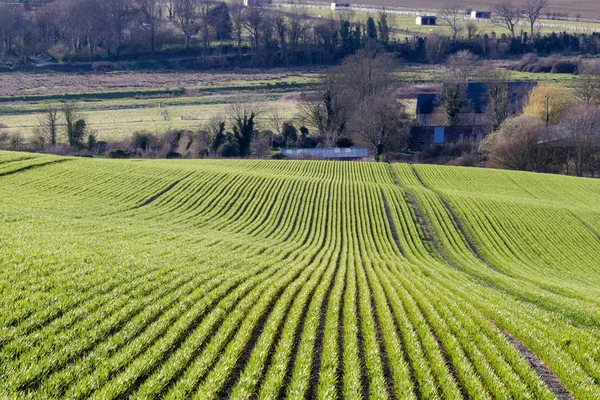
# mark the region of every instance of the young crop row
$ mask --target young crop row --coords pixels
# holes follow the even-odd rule
[[[600,345],[596,329],[598,300],[577,292],[582,288],[599,291],[593,280],[594,236],[572,216],[583,214],[582,221],[596,221],[595,208],[585,199],[566,210],[559,197],[547,199],[542,189],[527,191],[495,170],[478,193],[476,183],[483,175],[468,177],[472,185],[459,193],[442,186],[451,170],[397,165],[312,161],[155,161],[67,160],[0,176],[0,215],[7,223],[0,228],[2,279],[0,291],[0,394],[11,397],[56,398],[314,398],[514,398],[551,399],[555,395],[508,338],[515,338],[546,362],[567,389],[580,398],[599,396]],[[563,236],[545,221],[547,209],[554,210],[558,225],[576,230],[574,238],[585,243],[570,252]],[[0,166],[38,161],[0,152]],[[559,274],[569,274],[566,287],[557,287]],[[548,242],[557,248],[539,256]],[[517,244],[516,235],[526,236]]]
[[[580,292],[576,294],[565,291],[561,292],[540,283],[539,277],[534,273],[528,276],[522,273],[523,278],[517,279],[494,270],[492,264],[486,264],[487,254],[484,246],[470,249],[461,230],[460,222],[452,219],[452,209],[457,210],[458,214],[469,205],[484,200],[479,197],[460,202],[452,200],[450,209],[445,206],[438,195],[422,186],[409,166],[395,165],[394,170],[406,189],[413,193],[418,202],[417,206],[426,213],[426,218],[443,250],[444,256],[451,260],[453,265],[473,276],[486,282],[499,291],[510,294],[510,297],[501,296],[495,301],[489,294],[481,297],[480,302],[473,305],[478,308],[487,309],[491,317],[506,330],[523,334],[522,326],[537,322],[542,329],[536,327],[535,333],[529,332],[522,339],[543,357],[571,390],[584,398],[588,396],[597,396],[598,387],[595,383],[597,379],[598,356],[596,351],[584,350],[598,347],[594,343],[597,339],[585,329],[578,329],[564,320],[564,315],[576,319],[578,324],[583,321],[595,324],[597,312],[597,303],[591,299],[586,301]],[[513,297],[534,305],[520,310],[528,316],[522,323],[516,323],[521,317],[513,312],[520,307],[507,307]],[[467,229],[485,229],[490,226],[483,224],[475,227],[469,224],[469,220],[460,218]],[[511,324],[504,324],[506,318],[498,318],[499,312],[505,315],[511,315]],[[571,265],[556,263],[566,273]],[[505,261],[503,266],[514,268],[516,264]],[[585,257],[585,252],[573,252],[574,256]],[[456,293],[464,296],[464,290],[456,289]],[[479,253],[485,256],[486,260],[478,259]],[[471,299],[475,297],[475,292],[468,292]],[[542,308],[556,313],[545,313]],[[444,197],[450,198],[449,194],[443,192]],[[491,313],[492,302],[496,308]],[[421,171],[423,167],[419,166],[416,171]],[[544,224],[543,220],[536,224]],[[574,341],[579,345],[573,346]]]

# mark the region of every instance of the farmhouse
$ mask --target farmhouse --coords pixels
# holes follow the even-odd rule
[[[350,5],[349,3],[331,3],[331,10],[335,11],[336,10],[347,9],[351,6]]]
[[[349,148],[316,148],[308,149],[296,148],[282,149],[282,154],[290,158],[308,158],[331,159],[335,159],[352,160],[368,158],[369,156],[369,151],[367,148],[351,147]]]
[[[489,97],[487,83],[473,82],[467,84],[465,90],[465,95],[467,102],[467,108],[461,116],[462,125],[486,125],[487,123],[485,114]],[[418,94],[416,108],[417,122],[423,126],[432,126],[439,125],[439,121],[437,121],[437,107],[445,101],[443,95],[429,94]],[[538,84],[535,82],[508,82],[508,96],[511,108],[510,113],[513,114],[519,111],[524,104],[524,99],[532,88]]]
[[[472,11],[471,14],[471,19],[475,20],[482,19],[491,19],[491,15],[492,15],[491,11]]]
[[[437,17],[435,16],[420,16],[416,17],[416,24],[419,25],[436,25],[437,23]]]

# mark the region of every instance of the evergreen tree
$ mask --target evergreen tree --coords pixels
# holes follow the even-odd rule
[[[253,111],[249,113],[245,113],[236,118],[236,122],[234,128],[234,136],[236,140],[239,147],[239,155],[243,157],[250,155],[250,146],[253,138],[254,132],[254,119],[256,115]]]
[[[388,24],[387,18],[387,14],[383,11],[379,16],[378,24],[379,38],[380,42],[386,46],[389,42],[390,32],[390,28]]]
[[[224,144],[226,140],[225,127],[225,122],[219,122],[219,123],[218,127],[214,133],[213,137],[211,138],[210,149],[212,153],[217,153],[218,149]]]
[[[446,87],[445,94],[445,99],[443,111],[445,122],[447,126],[457,126],[461,125],[461,114],[465,112],[466,105],[466,100],[464,87],[459,84],[451,84]]]
[[[375,40],[377,39],[377,32],[376,28],[375,23],[372,17],[368,17],[366,25],[366,34],[368,38]]]
[[[208,11],[207,17],[210,25],[213,29],[217,40],[228,40],[232,38],[233,25],[231,19],[228,5],[224,2],[220,2]]]

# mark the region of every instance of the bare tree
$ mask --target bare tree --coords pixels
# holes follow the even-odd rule
[[[446,69],[443,78],[445,82],[448,82],[460,84],[467,84],[471,78],[478,77],[481,75],[481,63],[478,57],[468,50],[462,50],[449,56],[446,61]]]
[[[509,93],[509,83],[512,79],[512,73],[510,70],[493,68],[482,75],[482,79],[486,84],[487,88],[488,100],[486,107],[486,112],[493,131],[496,131],[501,125],[510,115],[520,110],[513,110],[510,99],[511,93]]]
[[[168,0],[162,0],[163,6],[167,11],[167,17],[170,22],[173,22],[177,16],[177,14],[176,5],[174,1]]]
[[[292,47],[296,48],[307,30],[309,25],[309,20],[306,9],[302,8],[293,8],[291,13],[288,15],[289,25],[289,37]]]
[[[19,22],[22,15],[22,6],[15,4],[0,4],[0,56],[4,57],[7,51],[12,50]]]
[[[131,8],[131,0],[106,0],[102,3],[106,9],[106,12],[108,16],[108,30],[110,34],[110,42],[114,42],[114,49],[117,56],[120,54],[123,38],[123,34],[129,15]]]
[[[54,147],[57,143],[58,133],[58,109],[51,107],[50,106],[42,116],[38,118],[38,123],[37,132],[39,136],[42,143],[47,144]]]
[[[273,18],[273,21],[277,35],[281,52],[281,59],[287,64],[287,43],[286,39],[288,30],[287,20],[282,12],[277,12]]]
[[[202,53],[203,57],[206,56],[208,48],[210,45],[211,38],[210,21],[210,5],[209,0],[197,0],[197,16],[200,22],[200,30],[202,38],[202,42],[203,48]]]
[[[494,20],[497,25],[506,27],[509,31],[514,39],[515,37],[515,28],[522,18],[522,14],[521,10],[517,7],[513,5],[509,2],[503,2],[494,6]]]
[[[384,150],[390,136],[397,132],[401,125],[400,120],[403,114],[403,107],[396,97],[397,81],[393,74],[394,69],[394,59],[372,42],[355,54],[346,58],[341,66],[328,70],[321,86],[312,94],[313,98],[305,94],[300,105],[300,119],[304,125],[315,127],[324,141],[324,146],[332,147],[340,137],[349,135],[373,148],[374,155],[377,161]]]
[[[470,21],[465,25],[467,33],[467,37],[469,41],[473,40],[477,35],[479,31],[479,29],[478,25],[474,22]]]
[[[324,146],[329,147],[334,146],[338,138],[345,132],[347,123],[350,117],[351,109],[351,103],[349,98],[343,94],[342,77],[334,68],[326,73],[322,83],[311,95],[303,93],[301,102],[299,104],[299,118],[303,125],[316,128],[320,135],[324,140]]]
[[[533,38],[535,33],[534,28],[535,23],[542,14],[543,9],[547,7],[549,3],[549,0],[527,0],[522,8],[522,12],[527,19],[530,26],[531,38]]]
[[[230,14],[234,33],[236,42],[236,46],[238,51],[238,56],[241,60],[242,33],[244,26],[244,7],[242,3],[237,2],[230,5]]]
[[[185,37],[185,47],[188,48],[190,47],[190,42],[192,35],[194,35],[197,29],[196,20],[196,9],[198,4],[198,0],[175,0],[174,4],[174,8],[177,19]]]
[[[269,110],[268,115],[271,125],[275,130],[278,135],[281,135],[282,127],[284,120],[280,112],[279,108],[273,108]]]
[[[252,46],[255,52],[258,52],[260,37],[261,29],[263,25],[263,21],[265,16],[264,10],[260,7],[249,7],[246,11],[244,20],[243,25],[249,33],[251,38]]]
[[[600,109],[594,105],[577,105],[567,113],[560,126],[562,131],[563,137],[569,141],[570,157],[574,170],[576,176],[583,176],[587,173],[593,173],[593,164],[594,158],[600,156]]]
[[[461,24],[461,8],[459,3],[454,0],[450,0],[444,7],[438,15],[438,18],[446,23],[447,26],[451,29],[453,42],[455,42],[459,33],[461,32],[463,28]]]
[[[585,64],[580,67],[578,76],[575,82],[575,94],[584,104],[600,104],[600,61],[593,64]]]
[[[161,15],[161,2],[158,0],[135,0],[135,4],[137,9],[143,17],[143,27],[148,36],[152,53],[155,53],[156,47],[156,37]]]
[[[394,57],[383,52],[381,48],[370,41],[366,46],[355,54],[347,57],[342,64],[338,71],[342,74],[346,93],[349,99],[353,100],[355,113],[360,117],[365,116],[367,103],[375,98],[382,97],[389,99],[389,90],[396,85],[394,83],[395,77],[392,75],[395,65]]]
[[[452,45],[451,40],[448,36],[435,33],[431,33],[428,37],[425,43],[426,49],[426,54],[427,58],[431,63],[435,63],[439,62],[443,60],[450,50]]]
[[[365,106],[367,112],[364,117],[356,120],[354,125],[356,141],[364,143],[368,145],[372,148],[375,162],[378,162],[391,138],[399,134],[403,125],[404,113],[404,105],[393,98],[385,98],[381,96],[377,96],[369,101]]]

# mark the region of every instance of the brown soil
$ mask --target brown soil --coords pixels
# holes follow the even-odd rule
[[[110,92],[115,91],[128,91],[156,89],[191,88],[217,86],[225,86],[234,81],[250,81],[257,82],[302,75],[299,71],[292,72],[284,70],[270,70],[266,72],[262,70],[241,70],[229,72],[118,72],[107,73],[101,72],[77,73],[20,73],[0,74],[0,96],[42,95],[68,93]]]
[[[509,342],[518,350],[521,355],[530,365],[544,383],[556,397],[558,400],[575,400],[574,396],[567,390],[559,379],[544,363],[544,362],[522,343],[516,338],[504,331],[503,333]]]

